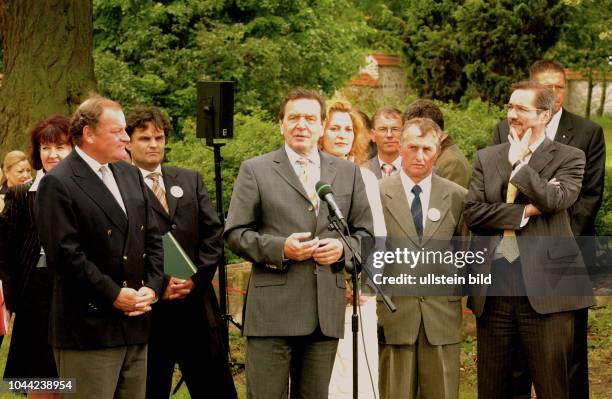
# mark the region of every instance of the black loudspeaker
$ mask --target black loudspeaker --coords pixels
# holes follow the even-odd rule
[[[234,92],[234,82],[228,81],[201,81],[197,83],[197,119],[196,136],[199,138],[205,138],[207,145],[212,145],[214,139],[229,139],[233,137]]]

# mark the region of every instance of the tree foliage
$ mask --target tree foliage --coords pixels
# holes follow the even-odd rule
[[[409,77],[421,97],[457,102],[464,98],[476,98],[500,104],[506,100],[509,83],[523,78],[530,65],[556,42],[567,13],[567,7],[555,0],[527,0],[518,2],[511,0],[416,0],[409,2],[401,2],[390,0],[379,6],[380,10],[388,10],[393,16],[388,24],[389,30],[404,40],[403,54],[407,65]],[[379,29],[385,29],[379,24],[374,24]]]
[[[154,104],[165,108],[172,117],[181,136],[187,117],[195,113],[195,82],[199,80],[232,80],[237,83],[236,112],[246,114],[256,112],[268,119],[274,119],[280,99],[291,88],[298,86],[316,88],[328,93],[342,86],[364,61],[363,40],[370,30],[359,12],[351,7],[349,0],[301,0],[289,2],[278,0],[257,1],[253,0],[167,0],[163,1],[133,0],[94,0],[94,33],[96,70],[102,92],[120,101],[128,107],[139,103]]]
[[[550,51],[548,55],[562,62],[568,67],[580,70],[598,69],[605,68],[609,65],[609,58],[612,54],[612,0],[567,0],[563,1],[571,11],[561,30],[560,39]]]

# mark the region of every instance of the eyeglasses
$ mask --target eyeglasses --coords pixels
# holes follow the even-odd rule
[[[401,132],[401,128],[399,127],[386,127],[382,126],[374,129],[377,133],[385,134],[389,131],[391,131],[392,134],[396,135],[400,133]]]
[[[508,112],[513,109],[514,109],[515,112],[522,114],[526,114],[532,111],[541,112],[545,110],[541,108],[528,108],[520,105],[512,104],[506,104],[504,105],[504,109],[507,113]]]

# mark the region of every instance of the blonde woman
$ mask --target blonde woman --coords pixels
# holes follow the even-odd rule
[[[329,108],[324,126],[324,132],[319,144],[322,151],[335,156],[346,159],[360,165],[366,161],[368,148],[368,134],[362,118],[347,102],[333,102]],[[378,398],[378,345],[376,333],[376,300],[372,292],[367,292],[371,295],[360,295],[361,313],[362,320],[359,338],[359,398]],[[329,388],[329,398],[337,399],[344,398],[352,398],[352,333],[351,324],[352,308],[348,305],[345,316],[345,336],[339,343]],[[386,236],[386,231],[380,198],[377,177],[370,171],[362,167],[361,171],[374,222],[374,231],[377,238]],[[352,289],[347,286],[347,298],[352,304]],[[365,339],[365,352],[363,343]],[[370,370],[372,377],[370,381]]]
[[[31,173],[31,168],[26,154],[21,151],[16,150],[7,153],[4,159],[0,181],[0,212],[4,207],[4,197],[9,188],[28,182],[32,178]]]

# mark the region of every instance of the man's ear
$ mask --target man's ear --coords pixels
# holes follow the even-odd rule
[[[88,125],[86,125],[83,129],[83,141],[85,141],[87,143],[92,144],[94,141],[93,137],[95,136],[92,128]]]
[[[545,124],[548,124],[550,121],[552,117],[552,114],[550,110],[545,110],[547,111],[542,112],[542,117]]]

